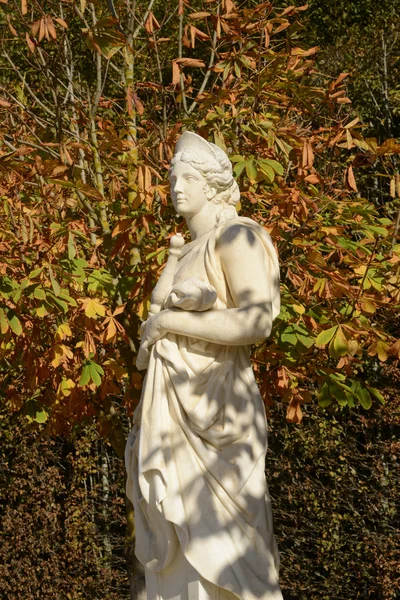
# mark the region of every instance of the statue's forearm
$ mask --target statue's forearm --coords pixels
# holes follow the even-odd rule
[[[272,325],[271,308],[264,304],[259,304],[241,308],[231,308],[219,310],[211,310],[203,312],[185,311],[179,309],[165,310],[160,314],[163,328],[172,333],[191,337],[214,343],[225,345],[250,345],[266,338],[270,335]]]

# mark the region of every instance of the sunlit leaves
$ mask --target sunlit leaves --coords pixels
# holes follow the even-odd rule
[[[93,298],[85,298],[81,299],[81,303],[87,317],[92,318],[96,318],[100,316],[104,317],[106,310],[104,304],[102,304],[97,300]]]
[[[104,374],[103,368],[92,360],[89,360],[84,364],[78,385],[81,387],[84,387],[92,382],[96,387],[101,386],[101,378]]]

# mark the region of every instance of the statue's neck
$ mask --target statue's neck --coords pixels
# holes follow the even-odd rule
[[[193,241],[201,237],[214,229],[217,221],[217,216],[221,209],[221,204],[216,204],[210,201],[201,211],[192,217],[187,217],[186,222],[191,235],[191,240]]]

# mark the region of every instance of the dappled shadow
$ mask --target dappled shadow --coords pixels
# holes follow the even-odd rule
[[[154,345],[143,390],[141,412],[141,427],[134,429],[129,438],[127,454],[128,492],[134,502],[137,527],[136,555],[145,566],[148,600],[181,598],[230,600],[236,597],[248,600],[281,600],[277,575],[279,559],[273,534],[271,508],[264,475],[264,464],[267,445],[267,432],[264,408],[250,363],[250,347],[228,342],[222,336],[220,343],[208,340],[206,335],[195,338],[170,333]],[[206,239],[203,250],[197,247],[196,256],[182,261],[175,281],[188,279],[188,273],[212,285],[217,291],[217,310],[234,309],[238,327],[246,340],[249,331],[254,333],[254,340],[264,338],[273,317],[272,293],[262,303],[257,295],[257,282],[242,286],[240,294],[231,294],[228,282],[210,257],[210,241]],[[220,239],[219,243],[230,244],[243,230],[233,228],[230,235]],[[251,230],[247,236],[247,244],[256,244],[257,238]],[[270,279],[271,287],[278,283]]]

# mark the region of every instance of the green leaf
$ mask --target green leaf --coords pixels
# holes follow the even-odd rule
[[[45,292],[41,286],[37,286],[34,290],[33,294],[35,298],[39,299],[40,300],[44,300],[46,299],[46,295]]]
[[[324,348],[331,340],[336,333],[338,327],[337,325],[321,332],[317,337],[315,341],[315,346],[319,348]]]
[[[377,400],[383,404],[386,402],[384,396],[375,388],[368,386],[368,390]]]
[[[98,364],[93,361],[91,361],[91,364],[92,366],[99,374],[104,375],[104,371],[102,367]]]
[[[259,166],[261,171],[265,176],[266,174],[267,179],[271,184],[275,177],[275,173],[273,169],[264,162],[266,161],[259,161]]]
[[[104,372],[101,366],[92,361],[91,360],[89,364],[90,374],[91,378],[97,387],[101,385],[101,379],[100,374],[104,375]]]
[[[83,368],[78,384],[81,388],[88,384],[91,378],[91,375],[90,364],[86,364]]]
[[[346,338],[341,327],[338,326],[336,333],[329,346],[329,351],[330,355],[334,358],[338,358],[347,354],[348,352],[348,343]]]
[[[348,397],[344,389],[335,383],[330,381],[329,386],[329,390],[341,406],[346,406],[348,403]]]
[[[75,258],[76,254],[76,250],[74,242],[73,233],[72,235],[71,230],[68,235],[68,258],[71,260]]]
[[[61,290],[60,286],[56,280],[54,276],[54,274],[51,265],[49,265],[48,270],[49,268],[49,273],[52,286],[54,293],[57,296],[59,296]]]
[[[3,308],[0,308],[0,330],[3,335],[8,332],[9,327],[9,323],[7,319],[4,311]]]
[[[48,418],[49,414],[47,408],[44,406],[34,398],[32,398],[26,402],[25,405],[26,416],[29,421],[35,421],[38,423],[42,424],[46,422]]]
[[[332,404],[332,397],[329,388],[328,383],[325,382],[321,388],[320,392],[318,394],[318,400],[319,406],[323,407],[324,408]]]
[[[7,318],[10,326],[12,330],[17,336],[21,335],[23,330],[20,322],[15,312],[11,309],[10,308],[7,312]]]
[[[353,390],[362,407],[367,410],[371,407],[372,403],[372,401],[371,396],[369,392],[359,381],[355,381],[353,386]]]
[[[236,178],[237,178],[241,175],[243,171],[246,167],[247,162],[246,160],[236,164],[233,170]]]
[[[265,162],[269,164],[274,170],[278,175],[282,176],[284,173],[284,168],[278,161],[270,159],[265,159]]]
[[[42,272],[43,268],[42,266],[41,268],[35,269],[32,271],[31,272],[28,277],[30,278],[28,279],[33,279],[39,275]]]
[[[253,182],[256,180],[257,176],[257,168],[255,163],[253,160],[250,160],[246,161],[246,173],[250,181]]]

